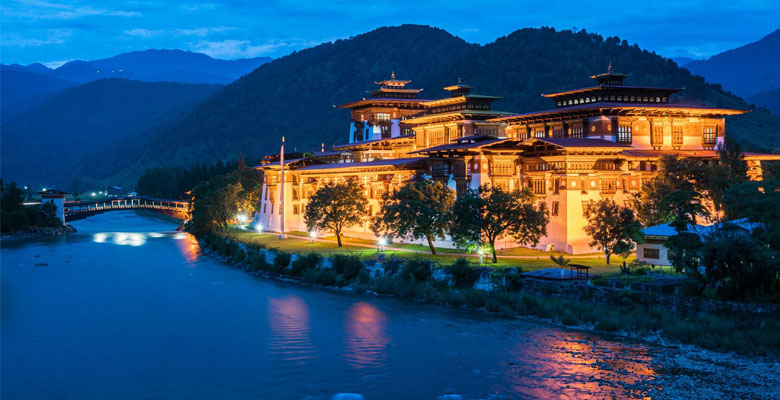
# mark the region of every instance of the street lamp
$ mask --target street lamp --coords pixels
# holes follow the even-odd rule
[[[383,251],[385,246],[389,243],[388,242],[386,238],[382,237],[380,238],[379,238],[377,242],[379,249],[379,251]]]
[[[256,229],[258,234],[262,234],[263,227],[261,223],[260,225],[259,222],[256,227]]]
[[[482,264],[483,260],[484,251],[481,247],[478,249],[479,259],[479,263]]]
[[[310,230],[309,235],[311,238],[311,243],[314,244],[317,235],[316,231],[311,231]]]
[[[239,214],[237,217],[239,221],[240,221],[242,225],[244,225],[247,219],[246,215],[242,214]]]

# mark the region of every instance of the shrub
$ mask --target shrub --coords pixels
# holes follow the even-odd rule
[[[336,273],[343,276],[344,280],[350,281],[354,280],[364,270],[364,266],[359,257],[353,255],[337,254],[331,257],[332,266]]]
[[[251,268],[256,271],[269,269],[270,266],[267,261],[264,253],[258,251],[253,253],[248,258],[248,260]]]
[[[301,279],[305,282],[327,286],[333,286],[337,280],[337,276],[336,272],[331,269],[322,269],[313,268],[309,269],[304,269],[301,274]]]
[[[464,297],[465,302],[468,306],[477,308],[485,306],[485,292],[480,290],[472,289],[468,289],[463,291]]]
[[[312,252],[298,257],[292,264],[292,274],[295,276],[300,276],[304,271],[309,270],[317,269],[318,265],[322,259],[321,255],[317,253]]]
[[[432,275],[432,269],[431,265],[428,261],[417,258],[408,261],[403,267],[401,274],[401,278],[412,281],[421,282],[429,280]]]
[[[276,256],[274,260],[274,272],[280,273],[286,269],[290,265],[291,254],[283,251],[277,251]]]
[[[460,289],[472,288],[480,276],[479,270],[471,265],[470,265],[469,261],[464,258],[459,258],[455,263],[448,268],[448,271],[452,277],[454,287]]]
[[[561,319],[562,324],[568,326],[575,325],[579,324],[577,318],[571,310],[566,310],[563,315]]]

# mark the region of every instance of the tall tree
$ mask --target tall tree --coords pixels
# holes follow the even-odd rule
[[[395,237],[411,237],[415,239],[426,239],[432,254],[437,254],[433,242],[437,238],[443,239],[451,224],[454,201],[454,195],[451,189],[436,181],[423,180],[404,185],[399,190],[385,195],[381,209],[373,221],[372,229],[378,236],[391,235]]]
[[[718,148],[718,160],[710,164],[707,169],[707,175],[706,180],[707,190],[714,209],[715,213],[718,218],[722,216],[728,219],[739,213],[739,210],[734,210],[724,207],[724,198],[725,194],[730,187],[748,180],[747,173],[747,166],[739,144],[732,137],[726,137],[724,144]]]
[[[651,226],[670,222],[674,220],[676,215],[675,209],[680,208],[671,203],[673,198],[679,199],[672,194],[682,191],[692,194],[691,199],[700,205],[707,192],[706,177],[707,173],[706,166],[699,161],[692,159],[680,159],[674,156],[665,155],[660,158],[658,174],[643,185],[639,193],[634,196],[631,202],[639,221],[645,226]]]
[[[584,229],[586,233],[592,237],[591,246],[598,246],[604,253],[607,265],[609,264],[611,255],[618,254],[627,257],[634,247],[634,243],[643,243],[643,237],[641,231],[641,225],[630,208],[620,206],[610,199],[606,198],[596,202],[589,203],[585,212],[588,222]]]
[[[342,247],[341,234],[343,229],[363,222],[367,215],[368,203],[363,188],[355,182],[335,183],[329,182],[317,190],[311,197],[305,208],[304,220],[309,230],[330,230],[336,235],[338,247]]]
[[[519,245],[537,244],[540,238],[546,234],[546,227],[549,220],[546,210],[542,207],[537,210],[533,205],[535,197],[529,189],[518,190],[507,192],[498,187],[485,185],[476,190],[470,190],[455,201],[453,212],[453,226],[450,233],[458,243],[486,243],[490,248],[493,262],[496,263],[495,241],[505,237],[513,237]]]

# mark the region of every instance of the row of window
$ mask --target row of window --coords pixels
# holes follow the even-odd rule
[[[632,102],[655,103],[668,103],[668,97],[636,96],[617,96],[613,95],[611,96],[595,96],[572,99],[560,101],[556,103],[558,107],[570,105],[575,105],[592,103],[604,101],[619,102]]]

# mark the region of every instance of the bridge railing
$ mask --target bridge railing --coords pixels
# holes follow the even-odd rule
[[[116,198],[97,200],[66,202],[64,209],[66,215],[72,215],[82,213],[120,209],[157,209],[175,211],[188,211],[190,202],[178,200],[163,199],[142,197],[128,197],[126,198]]]

